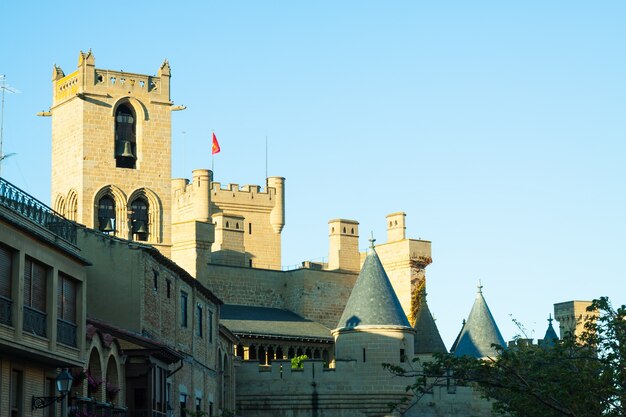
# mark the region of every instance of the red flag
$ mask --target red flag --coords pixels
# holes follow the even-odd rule
[[[212,134],[212,155],[216,154],[220,152],[220,147],[217,139],[215,134],[213,132]]]

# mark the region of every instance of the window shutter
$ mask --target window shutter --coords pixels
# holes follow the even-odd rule
[[[63,293],[64,297],[63,308],[63,313],[62,318],[67,321],[74,324],[76,323],[76,311],[77,285],[76,281],[69,277],[64,276],[63,283]]]
[[[32,306],[32,295],[31,297],[32,289],[32,270],[33,264],[31,259],[27,258],[25,259],[24,282],[24,305],[30,307]]]
[[[11,282],[12,260],[12,253],[7,249],[1,246],[0,247],[0,296],[3,296],[7,298],[11,298]]]
[[[42,312],[46,312],[46,298],[47,296],[46,291],[47,287],[46,278],[46,270],[44,266],[36,262],[32,262],[33,267],[32,270],[32,307]]]
[[[57,318],[62,319],[64,318],[63,309],[64,311],[64,292],[63,285],[64,287],[65,276],[61,274],[58,275],[57,296]]]

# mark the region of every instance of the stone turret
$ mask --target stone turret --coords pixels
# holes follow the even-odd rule
[[[358,271],[360,266],[360,256],[358,248],[358,240],[359,236],[358,227],[359,223],[353,220],[339,219],[329,220],[329,237],[330,243],[328,265],[328,270],[339,270]]]
[[[559,340],[559,338],[555,331],[553,326],[552,323],[553,320],[551,315],[550,314],[548,321],[549,324],[543,339],[538,340],[538,344],[541,346],[554,346],[555,342]]]
[[[396,295],[373,245],[373,238],[372,245],[369,249],[364,263],[336,329],[332,331],[335,339],[336,360],[355,360],[359,363],[367,363],[377,367],[382,363],[397,363],[414,355],[414,331],[409,322]]]
[[[454,352],[455,356],[472,356],[477,358],[494,357],[498,352],[491,346],[495,344],[505,348],[506,344],[483,296],[481,284],[479,285],[478,290],[474,304],[467,319],[456,344]]]
[[[571,301],[563,302],[554,304],[554,312],[555,318],[559,323],[560,334],[561,338],[565,337],[568,334],[572,334],[578,337],[584,330],[584,325],[587,320],[594,319],[594,314],[587,312],[586,308],[592,305],[590,301],[573,300]]]

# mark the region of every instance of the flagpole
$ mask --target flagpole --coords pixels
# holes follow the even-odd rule
[[[214,172],[214,153],[212,149],[211,153],[212,155],[212,159],[211,170],[213,174],[213,177],[215,177]],[[215,137],[214,136],[214,131],[212,128],[212,133],[211,138]],[[211,146],[212,148],[213,146],[213,141],[212,139]]]
[[[265,141],[265,174],[266,180],[268,177],[268,138],[266,134]]]

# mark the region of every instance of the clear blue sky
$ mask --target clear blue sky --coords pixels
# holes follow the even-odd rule
[[[79,50],[93,49],[97,67],[154,75],[165,57],[172,66],[172,100],[189,108],[173,114],[173,176],[188,177],[194,168],[210,168],[210,131],[214,128],[223,150],[215,159],[215,179],[223,183],[265,184],[265,136],[270,142],[269,175],[287,177],[287,223],[283,233],[283,265],[328,256],[327,220],[340,217],[360,221],[360,245],[365,248],[370,230],[381,242],[386,239],[385,214],[406,211],[409,237],[431,240],[434,263],[427,269],[428,300],[445,342],[449,347],[472,305],[478,278],[483,282],[485,296],[506,340],[518,333],[509,316],[523,323],[534,337],[542,337],[554,302],[610,295],[616,305],[626,301],[626,1],[429,2],[408,1],[276,2],[141,2],[25,2],[8,0],[2,4],[0,71],[20,93],[5,97],[4,152],[18,154],[5,160],[2,176],[49,203],[51,120],[34,116],[51,105],[51,69],[56,62],[69,74],[76,68]]]

